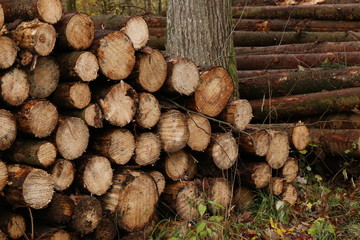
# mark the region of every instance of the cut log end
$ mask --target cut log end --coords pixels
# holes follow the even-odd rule
[[[269,165],[265,163],[260,163],[253,166],[251,177],[257,189],[258,188],[262,188],[268,185],[269,182],[271,178],[271,169]]]
[[[16,213],[9,212],[5,210],[4,212],[0,213],[0,217],[1,217],[0,223],[2,230],[6,233],[5,238],[1,238],[1,233],[0,235],[0,239],[5,240],[7,239],[6,235],[11,239],[18,239],[24,236],[26,229],[26,222],[25,218],[21,215]]]
[[[300,151],[304,150],[308,146],[310,139],[310,134],[308,129],[300,120],[295,126],[292,131],[291,140],[292,138],[292,143],[297,150]]]
[[[211,179],[206,179],[204,180],[205,192],[208,200],[218,204],[220,205],[210,205],[209,203],[209,209],[213,211],[213,214],[218,215],[222,215],[226,213],[229,209],[231,203],[232,195],[232,189],[230,184],[229,181],[223,178],[209,178]]]
[[[42,166],[47,167],[51,165],[55,160],[57,151],[56,152],[56,148],[52,143],[48,142],[44,142],[44,143],[40,145],[38,149],[36,154],[39,162]]]
[[[145,132],[136,138],[136,143],[135,154],[134,159],[136,163],[142,166],[150,165],[153,164],[159,159],[161,151],[161,146],[162,148],[161,142],[158,136],[153,133],[149,132]]]
[[[15,116],[10,112],[6,110],[2,109],[0,109],[0,126],[1,124],[0,133],[0,150],[3,150],[8,149],[12,145],[15,140],[17,133],[17,126]]]
[[[137,111],[135,116],[136,120],[136,121],[140,126],[144,128],[149,129],[155,126],[158,122],[160,118],[161,113],[161,109],[160,108],[159,103],[155,96],[149,93],[140,93],[139,96],[139,103]]]
[[[68,160],[62,159],[58,159],[52,166],[49,172],[54,183],[54,186],[55,190],[59,191],[63,191],[70,187],[74,180],[75,174],[75,169],[72,163]]]
[[[7,184],[8,176],[8,172],[6,164],[2,161],[0,159],[0,192],[2,191]]]
[[[99,68],[98,61],[95,55],[90,52],[83,52],[78,58],[76,62],[74,70],[81,80],[87,82],[95,80],[98,74],[97,75]]]
[[[270,136],[271,137],[269,149],[266,155],[266,160],[270,166],[274,169],[278,169],[282,167],[285,163],[289,155],[289,143],[288,136],[287,132],[283,131],[279,131],[269,130]]]
[[[15,62],[18,50],[17,46],[14,41],[10,38],[5,36],[0,36],[0,52],[2,53],[0,57],[0,69],[5,69],[11,67]],[[0,31],[1,29],[1,12],[2,10],[0,6],[0,8]]]
[[[39,18],[45,22],[52,24],[56,23],[60,20],[63,13],[63,9],[62,2],[59,0],[50,0],[52,1],[44,0],[38,0],[37,3],[37,9],[39,16]]]
[[[290,183],[294,181],[298,175],[299,167],[297,163],[296,159],[289,157],[285,163],[281,170],[281,174],[285,181],[285,182]]]
[[[269,149],[270,143],[271,137],[270,139],[270,135],[267,130],[254,129],[248,128],[246,131],[247,134],[242,134],[239,139],[238,137],[239,146],[241,149],[249,153],[255,154],[256,155],[262,157],[266,155]]]
[[[96,128],[102,128],[103,126],[103,115],[101,110],[98,104],[89,104],[85,109],[84,108],[83,119],[87,125]]]
[[[240,187],[235,189],[233,195],[232,203],[237,211],[241,211],[248,208],[253,204],[253,200],[255,197],[255,193],[251,190],[250,189],[243,186]]]
[[[148,172],[154,180],[156,184],[159,197],[162,194],[165,188],[166,182],[164,175],[161,172],[153,170],[153,171]]]
[[[238,152],[238,146],[235,139],[234,138],[231,133],[217,133],[212,136],[212,143],[209,149],[210,150],[210,154],[214,162],[218,168],[224,170],[228,169],[232,166],[233,166],[236,161],[238,158],[239,153]]]
[[[278,196],[283,192],[284,184],[284,179],[279,177],[272,177],[270,180],[268,187],[269,192],[274,195]]]
[[[92,20],[89,15],[82,13],[78,13],[74,14],[68,13],[72,15],[70,19],[68,21],[64,32],[65,34],[64,38],[65,37],[67,41],[67,45],[71,48],[75,50],[84,50],[88,48],[89,48],[93,41],[94,37],[94,25]],[[65,17],[66,19],[66,15],[64,15]]]
[[[296,189],[293,185],[289,184],[288,184],[284,186],[284,191],[282,195],[282,200],[287,202],[291,205],[294,205],[296,202],[298,198],[298,194]]]
[[[197,151],[203,151],[206,149],[210,142],[211,138],[211,127],[210,123],[208,119],[199,115],[190,113],[186,115],[187,122],[189,130],[189,138],[187,142],[187,144],[192,150]]]
[[[0,74],[1,85],[0,83],[1,91],[1,96],[4,101],[8,104],[12,106],[18,106],[22,104],[27,98],[29,94],[29,90],[30,86],[28,81],[27,78],[28,78],[26,73],[22,70],[15,68],[6,73],[2,77]]]
[[[223,112],[220,116],[226,121],[231,124],[235,127],[240,130],[244,130],[248,125],[253,117],[252,112],[252,108],[248,100],[242,99],[237,99],[239,100],[230,101],[232,102],[228,103]]]
[[[132,17],[128,20],[124,29],[125,34],[129,37],[134,46],[135,50],[137,50],[145,46],[148,41],[149,36],[148,27],[148,26],[146,22],[143,17],[139,16],[135,16],[133,17]]]
[[[197,171],[197,164],[195,159],[189,154],[182,150],[173,153],[169,153],[165,160],[165,171],[167,176],[174,181],[185,180],[191,180],[196,175]]]

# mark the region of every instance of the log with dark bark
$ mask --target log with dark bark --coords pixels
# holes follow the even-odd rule
[[[5,21],[4,16],[4,11],[2,6],[0,3],[0,28],[1,30],[3,26]]]
[[[268,191],[272,194],[276,196],[278,196],[283,192],[284,184],[284,179],[280,177],[271,177],[269,183],[268,187]]]
[[[272,169],[278,169],[282,167],[285,163],[289,155],[289,150],[290,146],[288,138],[288,134],[286,131],[280,130],[270,130],[272,129],[268,130],[268,131],[270,135],[270,143],[268,151],[265,157],[265,159]]]
[[[14,41],[10,38],[5,36],[0,36],[0,52],[2,52],[1,56],[0,57],[0,69],[5,69],[11,67],[15,62],[18,50],[17,46]],[[1,29],[1,23],[0,24],[0,31]],[[1,8],[0,7],[0,12],[1,12]]]
[[[115,126],[122,127],[126,125],[132,121],[136,113],[136,110],[138,106],[138,96],[135,90],[128,84],[121,80],[120,83],[114,84],[107,87],[103,87],[94,93],[98,103],[104,115],[105,120],[106,120],[111,124]]]
[[[4,150],[10,148],[14,141],[15,141],[17,134],[17,128],[16,119],[14,115],[9,111],[4,109],[0,109],[0,126],[1,124],[0,133],[0,150]]]
[[[291,205],[294,205],[296,202],[298,198],[298,194],[296,188],[296,187],[291,184],[285,184],[283,192],[281,198],[282,196],[282,200],[287,202]]]
[[[187,142],[187,144],[192,150],[197,151],[204,151],[208,146],[210,142],[211,136],[211,128],[210,121],[206,118],[197,114],[193,113],[189,113],[185,115],[186,117],[188,127],[189,131],[189,138]]]
[[[233,0],[232,3],[233,6],[275,6],[276,4],[274,0],[251,0],[253,1],[245,0]]]
[[[35,222],[34,227],[34,235],[35,239],[40,240],[49,240],[47,239],[56,240],[71,240],[71,234],[67,231],[65,230],[61,227],[56,226],[56,227],[48,225],[41,223]]]
[[[134,160],[137,164],[142,166],[151,165],[155,163],[160,157],[161,149],[162,147],[160,138],[155,134],[151,132],[145,132],[140,134],[140,135],[136,137],[136,145],[134,153]]]
[[[75,51],[73,52],[65,53],[57,56],[57,59],[60,66],[61,72],[61,78],[68,80],[78,80],[86,82],[92,81],[96,79],[98,75],[99,65],[97,58],[93,53],[86,51]]]
[[[17,114],[17,126],[20,131],[27,133],[38,138],[43,138],[48,136],[52,133],[56,126],[58,121],[58,112],[56,107],[50,102],[46,100],[27,100],[21,107]]]
[[[61,82],[57,87],[51,97],[52,102],[56,105],[63,108],[82,109],[84,108],[90,103],[91,99],[91,92],[89,87],[87,83],[81,82]]]
[[[0,192],[4,189],[7,184],[8,176],[8,172],[6,164],[2,161],[0,159]]]
[[[90,240],[112,240],[116,238],[117,232],[116,224],[111,220],[108,217],[104,216],[100,221],[97,227],[94,231],[94,232],[89,235],[86,236],[85,239]]]
[[[94,103],[91,103],[82,109],[77,109],[71,110],[66,112],[68,115],[81,118],[89,127],[100,128],[104,127],[103,126],[103,114],[98,104]]]
[[[197,160],[189,153],[182,150],[178,150],[180,151],[169,153],[165,159],[164,164],[165,172],[167,177],[174,181],[185,180],[190,180],[194,178],[197,172]]]
[[[21,48],[26,49],[33,53],[33,54],[37,54],[41,56],[45,56],[49,55],[52,51],[55,45],[56,39],[56,32],[55,28],[51,25],[47,23],[41,22],[36,19],[29,22],[23,22],[16,27],[16,29],[11,32],[12,37],[16,44]]]
[[[90,143],[93,150],[97,153],[108,158],[111,161],[116,164],[124,165],[130,160],[133,155],[135,148],[135,140],[133,134],[129,130],[118,128],[108,129],[108,130],[93,134],[92,138]]]
[[[285,182],[290,183],[294,181],[298,175],[299,169],[299,167],[296,159],[291,157],[289,157],[282,168],[281,167],[280,173]]]
[[[45,22],[52,24],[54,24],[59,21],[63,13],[62,1],[58,0],[21,0],[17,1],[7,0],[1,0],[0,3],[4,9],[5,22],[11,22],[20,19],[31,20],[37,18]]]
[[[59,66],[53,58],[47,57],[38,57],[34,61],[32,66],[26,69],[28,76],[28,80],[30,84],[30,89],[29,93],[30,97],[35,98],[45,98],[49,97],[51,93],[53,93],[58,85],[60,76],[60,71]]]
[[[146,129],[149,129],[153,127],[157,124],[159,120],[161,115],[161,111],[159,103],[155,96],[150,93],[142,92],[144,93],[139,93],[139,101],[137,111],[135,115],[136,123],[142,127]]]
[[[55,25],[57,33],[58,33],[57,44],[60,48],[71,50],[83,50],[88,49],[91,45],[94,39],[94,25],[90,16],[84,13],[78,13],[73,12],[71,13],[65,13],[62,17],[60,21]]]
[[[257,128],[255,128],[252,124],[252,126],[245,129],[244,128],[244,133],[240,133],[240,135],[237,139],[238,145],[240,150],[244,151],[251,154],[262,157],[266,155],[269,149],[271,139],[270,136],[269,132],[263,129]]]
[[[57,159],[54,163],[49,169],[48,172],[53,180],[55,190],[60,191],[60,192],[65,190],[69,188],[73,182],[75,177],[75,168],[72,162],[68,160],[64,159]]]
[[[204,189],[204,191],[206,195],[206,200],[208,203],[208,207],[210,214],[212,214],[216,216],[222,216],[226,215],[229,210],[231,202],[232,196],[232,188],[230,183],[227,179],[223,178],[205,178],[202,185]],[[210,204],[212,203],[216,203],[216,205],[214,204]]]
[[[234,209],[237,211],[243,211],[243,210],[248,208],[254,203],[253,199],[255,198],[256,194],[250,189],[242,185],[242,186],[235,188],[233,194],[232,205],[234,205]]]
[[[26,165],[14,164],[8,164],[7,166],[9,175],[8,184],[4,191],[4,199],[8,202],[13,206],[25,206],[30,207],[36,209],[41,209],[47,206],[51,200],[53,196],[54,192],[54,186],[51,177],[48,173],[43,170],[34,168]]]
[[[359,129],[360,127],[360,115],[356,113],[342,113],[338,114],[328,114],[320,116],[313,116],[305,117],[304,120],[305,123],[308,128],[318,128],[323,129],[321,128],[340,129]]]
[[[1,229],[0,232],[0,240],[8,240],[7,236]]]
[[[59,120],[57,128],[55,132],[55,143],[59,153],[62,157],[66,159],[71,160],[75,159],[81,156],[85,151],[88,145],[89,137],[89,130],[87,126],[82,119],[75,117],[69,117],[61,116]]]
[[[24,236],[26,231],[26,226],[27,226],[25,217],[17,213],[12,212],[7,209],[4,209],[2,205],[2,207],[0,210],[0,230],[6,234],[10,239],[18,239]]]
[[[244,162],[244,161],[238,164],[238,166],[239,174],[240,172],[241,183],[252,188],[262,188],[266,187],[269,183],[271,178],[271,168],[268,163],[262,162]]]
[[[241,70],[237,71],[237,75],[238,79],[249,78],[256,77],[260,77],[265,75],[268,76],[275,75],[293,73],[291,72],[296,72],[301,71],[298,69],[266,69],[262,70]],[[320,68],[309,68],[305,70],[308,71],[320,71]]]
[[[233,93],[234,85],[232,79],[226,69],[219,67],[214,67],[209,70],[202,73],[200,77],[200,81],[199,85],[195,91],[192,99],[189,104],[190,107],[200,113],[213,117],[219,115],[226,105],[228,101]]]
[[[0,73],[0,85],[1,99],[7,104],[13,106],[18,106],[22,104],[26,100],[29,95],[30,83],[29,85],[28,78],[26,72],[17,68],[12,69],[4,73]]]
[[[254,120],[261,121],[265,119],[278,119],[293,118],[302,116],[319,115],[326,113],[330,113],[349,112],[357,107],[360,100],[360,87],[346,89],[313,93],[268,99],[249,101],[253,109],[254,116]]]
[[[247,127],[251,120],[253,116],[252,113],[252,109],[250,104],[248,100],[244,99],[238,99],[232,101],[228,103],[223,111],[219,116],[221,118],[232,125],[239,130],[243,130]]]
[[[91,47],[92,51],[94,52],[98,59],[101,72],[108,78],[114,80],[119,80],[127,78],[133,70],[135,63],[135,50],[131,41],[128,36],[124,33],[120,31],[114,31],[96,30],[95,33],[95,37]]]
[[[211,137],[211,142],[207,150],[208,154],[215,164],[219,169],[224,170],[228,169],[234,165],[237,160],[239,154],[238,150],[238,146],[235,139],[232,135],[231,133],[213,133]]]
[[[189,136],[189,131],[186,119],[184,114],[177,110],[169,110],[162,114],[159,121],[157,125],[157,132],[162,142],[164,151],[169,153],[178,151],[186,146]]]

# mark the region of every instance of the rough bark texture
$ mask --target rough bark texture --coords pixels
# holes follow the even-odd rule
[[[68,114],[72,116],[81,118],[89,127],[100,128],[104,127],[103,126],[103,114],[98,104],[94,103],[90,103],[90,104],[85,107],[85,108],[77,110],[73,110],[67,111],[67,115]]]
[[[252,188],[262,188],[266,187],[269,183],[271,178],[271,168],[267,163],[263,162],[242,162],[238,164],[238,167],[242,183]]]
[[[30,86],[28,81],[28,77],[25,71],[17,68],[14,68],[4,73],[4,74],[0,73],[0,87],[1,97],[4,102],[9,105],[14,106],[18,106],[22,104],[26,99],[29,95]]]
[[[167,157],[165,159],[165,172],[167,177],[174,181],[185,180],[190,180],[195,177],[195,176],[197,172],[197,162],[195,158],[190,154],[182,150],[173,153],[169,153]]]
[[[324,129],[322,128],[339,129],[359,129],[360,127],[360,115],[356,113],[342,113],[338,114],[327,114],[319,117],[319,116],[308,117],[304,118],[305,125],[309,128],[317,128]]]
[[[239,153],[238,152],[238,146],[237,146],[235,138],[233,137],[231,133],[213,133],[212,137],[211,142],[207,150],[209,154],[213,161],[219,169],[225,170],[228,169],[234,165],[238,158]]]
[[[239,135],[241,136],[237,138],[238,146],[239,144],[239,149],[243,150],[248,153],[262,157],[266,155],[269,149],[271,139],[270,136],[269,132],[263,129],[259,128],[254,128],[253,126],[245,129],[243,133]]]
[[[26,228],[26,220],[22,215],[15,213],[12,212],[6,209],[1,208],[0,211],[0,230],[1,230],[11,239],[18,239],[25,235]]]
[[[242,187],[235,188],[233,194],[232,204],[233,204],[236,211],[243,211],[243,210],[248,208],[253,204],[253,200],[256,195],[252,190],[244,186],[240,186]]]
[[[59,227],[55,227],[42,223],[35,223],[34,226],[34,237],[38,240],[49,240],[47,239],[56,240],[71,240],[71,234],[67,231]]]
[[[161,111],[159,103],[155,96],[149,93],[144,92],[139,94],[139,102],[137,111],[135,116],[136,122],[137,124],[146,129],[149,129],[153,127],[157,124],[159,120],[161,115]]]
[[[48,171],[52,178],[54,182],[54,186],[55,190],[60,191],[60,192],[65,190],[70,187],[70,186],[73,182],[75,177],[75,168],[73,164],[73,163],[68,160],[64,159],[57,159]]]
[[[0,109],[0,127],[1,125],[0,132],[0,150],[4,150],[9,148],[12,145],[16,138],[17,134],[17,128],[16,119],[14,115],[9,111],[4,109]]]
[[[10,38],[5,36],[0,36],[0,52],[2,53],[0,57],[0,69],[5,69],[11,67],[15,62],[15,61],[17,54],[18,51],[17,46],[14,41]],[[0,8],[0,31],[1,29],[1,7]]]
[[[94,232],[89,235],[88,235],[86,239],[95,240],[114,240],[117,234],[117,229],[115,223],[107,217],[105,215],[100,221],[97,227]]]
[[[228,103],[223,111],[220,115],[220,118],[224,119],[224,120],[232,125],[239,130],[243,130],[247,127],[251,120],[253,116],[252,113],[252,109],[250,104],[248,100],[244,99],[238,99]]]
[[[199,115],[192,113],[190,113],[186,115],[187,123],[189,131],[189,138],[187,142],[187,144],[192,150],[197,151],[203,151],[206,149],[210,142],[211,136],[211,128],[210,121],[206,118]]]
[[[151,132],[145,132],[136,137],[136,144],[134,157],[133,157],[135,162],[139,165],[144,166],[154,164],[160,157],[160,155],[162,147],[160,138],[155,134]]]
[[[227,214],[228,211],[230,207],[232,196],[232,188],[230,183],[227,179],[223,178],[205,178],[203,181],[204,192],[205,192],[207,201],[211,201],[215,203],[219,204],[223,207],[220,207],[217,205],[208,204],[208,207],[210,214],[223,216],[223,215]]]

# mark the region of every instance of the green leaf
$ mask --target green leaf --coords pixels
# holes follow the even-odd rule
[[[208,202],[212,205],[214,205],[220,207],[220,208],[225,209],[223,208],[225,207],[220,204],[210,200]]]
[[[204,204],[200,204],[198,207],[198,210],[201,216],[203,216],[205,213],[207,208],[206,207]]]
[[[168,240],[180,240],[180,238],[175,237],[172,237],[168,238]]]
[[[197,224],[196,232],[199,233],[203,231],[206,226],[206,222],[204,221],[200,221],[198,225]]]
[[[219,222],[223,220],[225,218],[222,216],[211,216],[208,220],[212,222]]]
[[[304,150],[299,151],[299,153],[305,155],[307,152],[308,151],[304,149]]]
[[[188,240],[197,240],[197,237],[195,236],[188,238]]]

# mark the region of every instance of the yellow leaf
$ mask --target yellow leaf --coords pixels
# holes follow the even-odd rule
[[[311,209],[313,205],[312,203],[307,203],[306,205],[309,210],[311,210]]]

